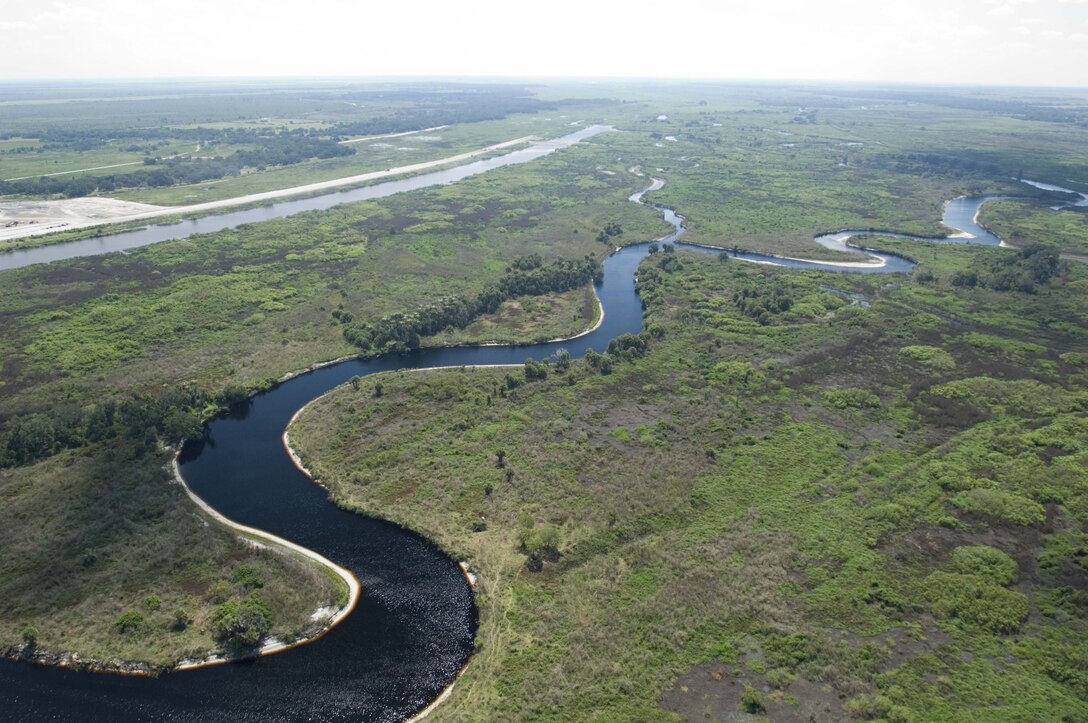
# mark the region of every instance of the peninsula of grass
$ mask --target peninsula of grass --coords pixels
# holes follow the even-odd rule
[[[287,642],[319,632],[331,613],[348,602],[344,582],[310,560],[247,540],[197,510],[165,469],[169,466],[169,454],[105,446],[64,452],[34,465],[0,470],[0,496],[4,501],[4,523],[0,528],[3,566],[0,580],[0,649],[11,655],[102,670],[154,672],[184,661],[200,661],[213,654],[232,656],[251,652],[248,646],[236,646],[218,623],[229,606],[257,604],[268,614],[261,634]]]

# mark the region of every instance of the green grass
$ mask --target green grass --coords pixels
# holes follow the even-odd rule
[[[421,530],[478,570],[481,623],[477,653],[440,719],[666,719],[674,714],[661,704],[676,679],[708,681],[705,668],[743,653],[748,665],[721,680],[754,686],[768,701],[806,715],[820,702],[807,686],[831,686],[830,703],[920,719],[975,720],[1044,720],[1088,714],[1075,652],[1088,633],[1069,596],[1088,580],[1075,550],[1057,530],[1085,524],[1088,489],[1081,426],[1085,375],[1060,373],[1049,361],[1070,341],[1041,327],[997,329],[986,322],[994,313],[1018,312],[1028,324],[1062,298],[1084,309],[1079,271],[1033,296],[912,284],[881,289],[865,278],[768,269],[681,254],[683,269],[644,289],[650,324],[664,333],[645,358],[616,364],[607,376],[580,364],[509,391],[504,369],[390,373],[339,389],[309,407],[292,428],[292,442],[338,501]],[[828,283],[869,296],[871,308],[845,307],[826,317],[756,324],[733,303],[731,291],[758,282],[809,293]],[[1034,407],[1010,399],[1000,418],[982,407],[1007,395],[972,385],[981,372],[1009,373],[1006,345],[1019,357],[1021,379],[1000,383],[1036,386]],[[517,541],[525,525],[557,527],[561,535],[560,558],[531,573]],[[903,364],[898,350],[904,346],[938,350],[955,365]],[[914,305],[917,288],[929,304],[966,305],[955,326]],[[964,554],[983,545],[1003,573],[996,576]],[[983,489],[998,506],[960,503]],[[945,391],[960,378],[973,390],[969,399]],[[972,345],[972,333],[998,337],[1009,344]],[[1035,511],[1045,508],[1061,522],[1049,525]],[[748,373],[727,373],[744,359]],[[1020,582],[1007,574],[1014,559]]]
[[[508,390],[505,370],[386,375],[380,399],[369,381],[316,403],[292,433],[310,465],[342,501],[420,529],[481,572],[479,652],[440,715],[448,718],[652,720],[705,715],[682,708],[678,691],[686,685],[721,718],[736,713],[745,684],[759,692],[772,718],[780,706],[810,714],[847,706],[858,715],[947,720],[1040,720],[1088,717],[1084,653],[1085,391],[1088,386],[1088,277],[1077,267],[1033,295],[949,286],[953,273],[987,266],[1007,250],[880,239],[878,245],[916,259],[933,278],[867,277],[767,269],[680,252],[681,271],[639,276],[652,323],[664,332],[644,358],[615,362],[607,375],[581,365]],[[193,383],[212,391],[234,384],[254,388],[313,363],[351,353],[333,311],[373,320],[447,294],[475,294],[518,256],[569,257],[607,253],[595,237],[610,222],[624,226],[618,244],[657,238],[669,230],[653,211],[625,200],[655,176],[668,182],[653,198],[687,216],[691,240],[799,256],[837,257],[810,242],[818,231],[861,225],[936,234],[943,200],[962,193],[1024,191],[1014,174],[1061,182],[1088,161],[1083,129],[957,109],[828,98],[813,90],[629,85],[608,93],[627,102],[458,127],[439,133],[456,149],[533,133],[554,138],[582,117],[622,128],[527,165],[502,169],[454,185],[154,246],[132,253],[7,272],[0,287],[0,417]],[[207,589],[221,581],[237,596],[234,554],[261,568],[266,601],[283,625],[336,591],[236,544],[227,533],[204,527],[149,460],[91,447],[2,473],[0,580],[7,640],[18,646],[22,625],[38,627],[40,647],[159,660],[208,644],[203,622],[178,633],[168,629],[173,605],[191,605],[200,621],[211,615]],[[561,296],[518,300],[460,332],[446,332],[429,344],[565,336],[589,326],[593,309],[582,289]],[[181,124],[269,117],[316,124],[341,117],[324,101],[303,114],[289,101],[255,97],[224,110],[210,101],[157,99],[142,108]],[[140,123],[141,102],[6,106],[3,128],[35,119],[101,124],[121,113]],[[1011,557],[1019,574],[1013,583],[958,566],[956,550],[983,546]],[[238,178],[254,189],[341,173],[315,165]],[[529,573],[519,543],[560,531],[560,557]],[[119,493],[125,520],[105,536],[90,509]],[[736,300],[788,298],[794,305],[757,314]],[[113,565],[82,567],[86,549],[106,549]],[[552,87],[551,98],[596,96],[599,89]],[[137,630],[121,634],[114,623],[131,611],[144,617]],[[825,292],[822,285],[864,295],[868,309]],[[798,106],[818,107],[816,124],[794,123]],[[962,161],[961,166],[918,165],[910,155]],[[1041,211],[1011,223],[1058,223]],[[161,202],[186,202],[181,188],[164,192]],[[56,580],[83,596],[70,607]],[[142,484],[156,495],[123,495]]]
[[[1056,246],[1064,252],[1082,257],[1088,255],[1088,211],[1082,208],[1066,209],[1058,211],[1036,204],[1018,201],[1001,201],[985,205],[980,215],[980,223],[1014,246],[1020,246],[1030,243],[1043,243]]]

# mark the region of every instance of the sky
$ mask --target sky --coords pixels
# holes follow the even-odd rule
[[[523,4],[513,0],[399,0],[380,3],[349,0],[5,0],[0,5],[0,79],[173,77],[400,76],[601,77],[825,80],[1010,85],[1088,86],[1088,0],[688,0],[650,1],[553,0]]]

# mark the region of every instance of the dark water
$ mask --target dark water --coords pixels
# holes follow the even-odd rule
[[[240,411],[210,422],[205,440],[184,450],[182,472],[193,490],[216,509],[237,522],[263,529],[316,551],[352,571],[362,583],[362,594],[356,610],[318,642],[253,661],[172,673],[157,679],[85,673],[0,660],[0,709],[7,720],[158,720],[177,721],[402,720],[429,704],[456,675],[472,651],[477,619],[471,591],[457,564],[422,537],[390,523],[345,512],[330,504],[325,493],[297,470],[281,444],[281,434],[293,413],[307,402],[355,376],[396,369],[524,362],[527,357],[544,358],[565,347],[576,358],[592,347],[602,352],[611,338],[642,329],[642,309],[634,284],[635,270],[648,251],[648,243],[622,248],[605,260],[603,282],[596,287],[606,313],[600,328],[576,340],[528,346],[499,346],[427,350],[366,361],[352,360],[304,374],[260,395]],[[666,209],[665,215],[676,230],[663,241],[676,241],[684,233],[680,217]],[[820,264],[799,263],[805,267],[854,271]]]
[[[343,203],[382,198],[398,193],[451,183],[501,167],[528,162],[546,155],[556,150],[609,130],[609,126],[591,126],[558,139],[533,144],[529,147],[493,158],[470,163],[445,170],[426,173],[407,179],[384,182],[352,190],[339,191],[302,199],[283,201],[246,210],[233,211],[169,224],[150,226],[144,229],[29,249],[0,253],[0,271],[61,260],[128,250],[165,241],[184,239],[196,234],[214,232],[248,223],[260,222],[313,210],[324,210]]]
[[[303,404],[353,377],[392,369],[524,362],[527,357],[543,358],[563,347],[576,357],[592,347],[602,351],[612,337],[642,329],[641,304],[634,287],[634,271],[648,249],[645,244],[620,250],[605,261],[605,276],[597,290],[607,314],[596,332],[567,342],[518,347],[481,347],[427,350],[367,361],[350,361],[307,373],[255,398],[243,414],[213,420],[204,444],[186,449],[181,470],[193,490],[215,508],[237,522],[261,528],[316,551],[354,572],[363,586],[357,609],[320,641],[248,663],[217,666],[169,674],[158,679],[90,674],[0,660],[0,701],[6,717],[29,720],[401,720],[429,704],[453,678],[471,653],[476,625],[476,611],[470,589],[458,566],[428,541],[393,524],[345,512],[330,504],[324,492],[295,469],[279,438],[292,415]]]

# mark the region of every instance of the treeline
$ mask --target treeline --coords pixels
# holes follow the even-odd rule
[[[187,386],[170,390],[158,396],[136,395],[120,401],[109,400],[87,407],[70,404],[59,404],[48,412],[20,415],[9,419],[0,432],[0,467],[27,465],[46,458],[60,451],[108,441],[129,443],[134,456],[138,457],[156,448],[159,442],[173,444],[202,436],[202,415],[210,405],[230,405],[247,398],[246,389],[231,385],[214,398],[198,388]]]
[[[195,183],[238,175],[246,168],[264,169],[273,166],[289,165],[312,159],[321,159],[353,155],[355,150],[334,140],[290,133],[259,138],[257,148],[238,151],[226,157],[198,158],[179,157],[159,161],[152,159],[145,160],[146,168],[132,172],[106,175],[62,176],[43,177],[14,181],[0,181],[0,195],[62,196],[72,198],[98,193],[107,193],[121,188],[160,187]]]
[[[1016,99],[987,98],[954,93],[944,93],[901,91],[854,91],[849,94],[851,98],[876,98],[928,104],[943,107],[996,113],[1026,120],[1073,124],[1088,128],[1088,112],[1082,107],[1072,105],[1042,104]]]
[[[419,347],[421,338],[435,334],[447,328],[463,328],[480,314],[496,312],[503,301],[514,297],[565,291],[579,287],[599,277],[602,272],[600,263],[588,255],[580,260],[560,259],[546,265],[538,254],[517,258],[496,285],[487,287],[477,296],[452,295],[419,307],[415,311],[390,314],[372,323],[354,321],[353,314],[337,310],[333,314],[344,326],[343,333],[346,340],[369,354],[380,354],[402,352]]]
[[[309,128],[236,127],[218,128],[201,127],[183,128],[164,126],[163,127],[125,128],[110,127],[98,128],[53,127],[43,130],[0,133],[0,139],[21,138],[35,138],[41,142],[45,150],[90,150],[107,146],[120,141],[190,141],[203,145],[213,143],[241,145],[256,144],[276,139],[295,138],[323,138],[337,136],[333,131],[319,131]]]
[[[979,271],[974,269],[955,272],[950,281],[953,286],[973,288],[979,286],[999,291],[1016,291],[1032,294],[1036,293],[1038,286],[1045,284],[1060,273],[1062,267],[1058,249],[1044,244],[1030,244],[1012,254],[1003,254],[993,259]]]
[[[916,175],[935,174],[957,176],[992,175],[1007,176],[1013,172],[984,157],[976,157],[968,151],[961,154],[945,153],[922,153],[888,154],[879,155],[865,162],[893,172]]]

